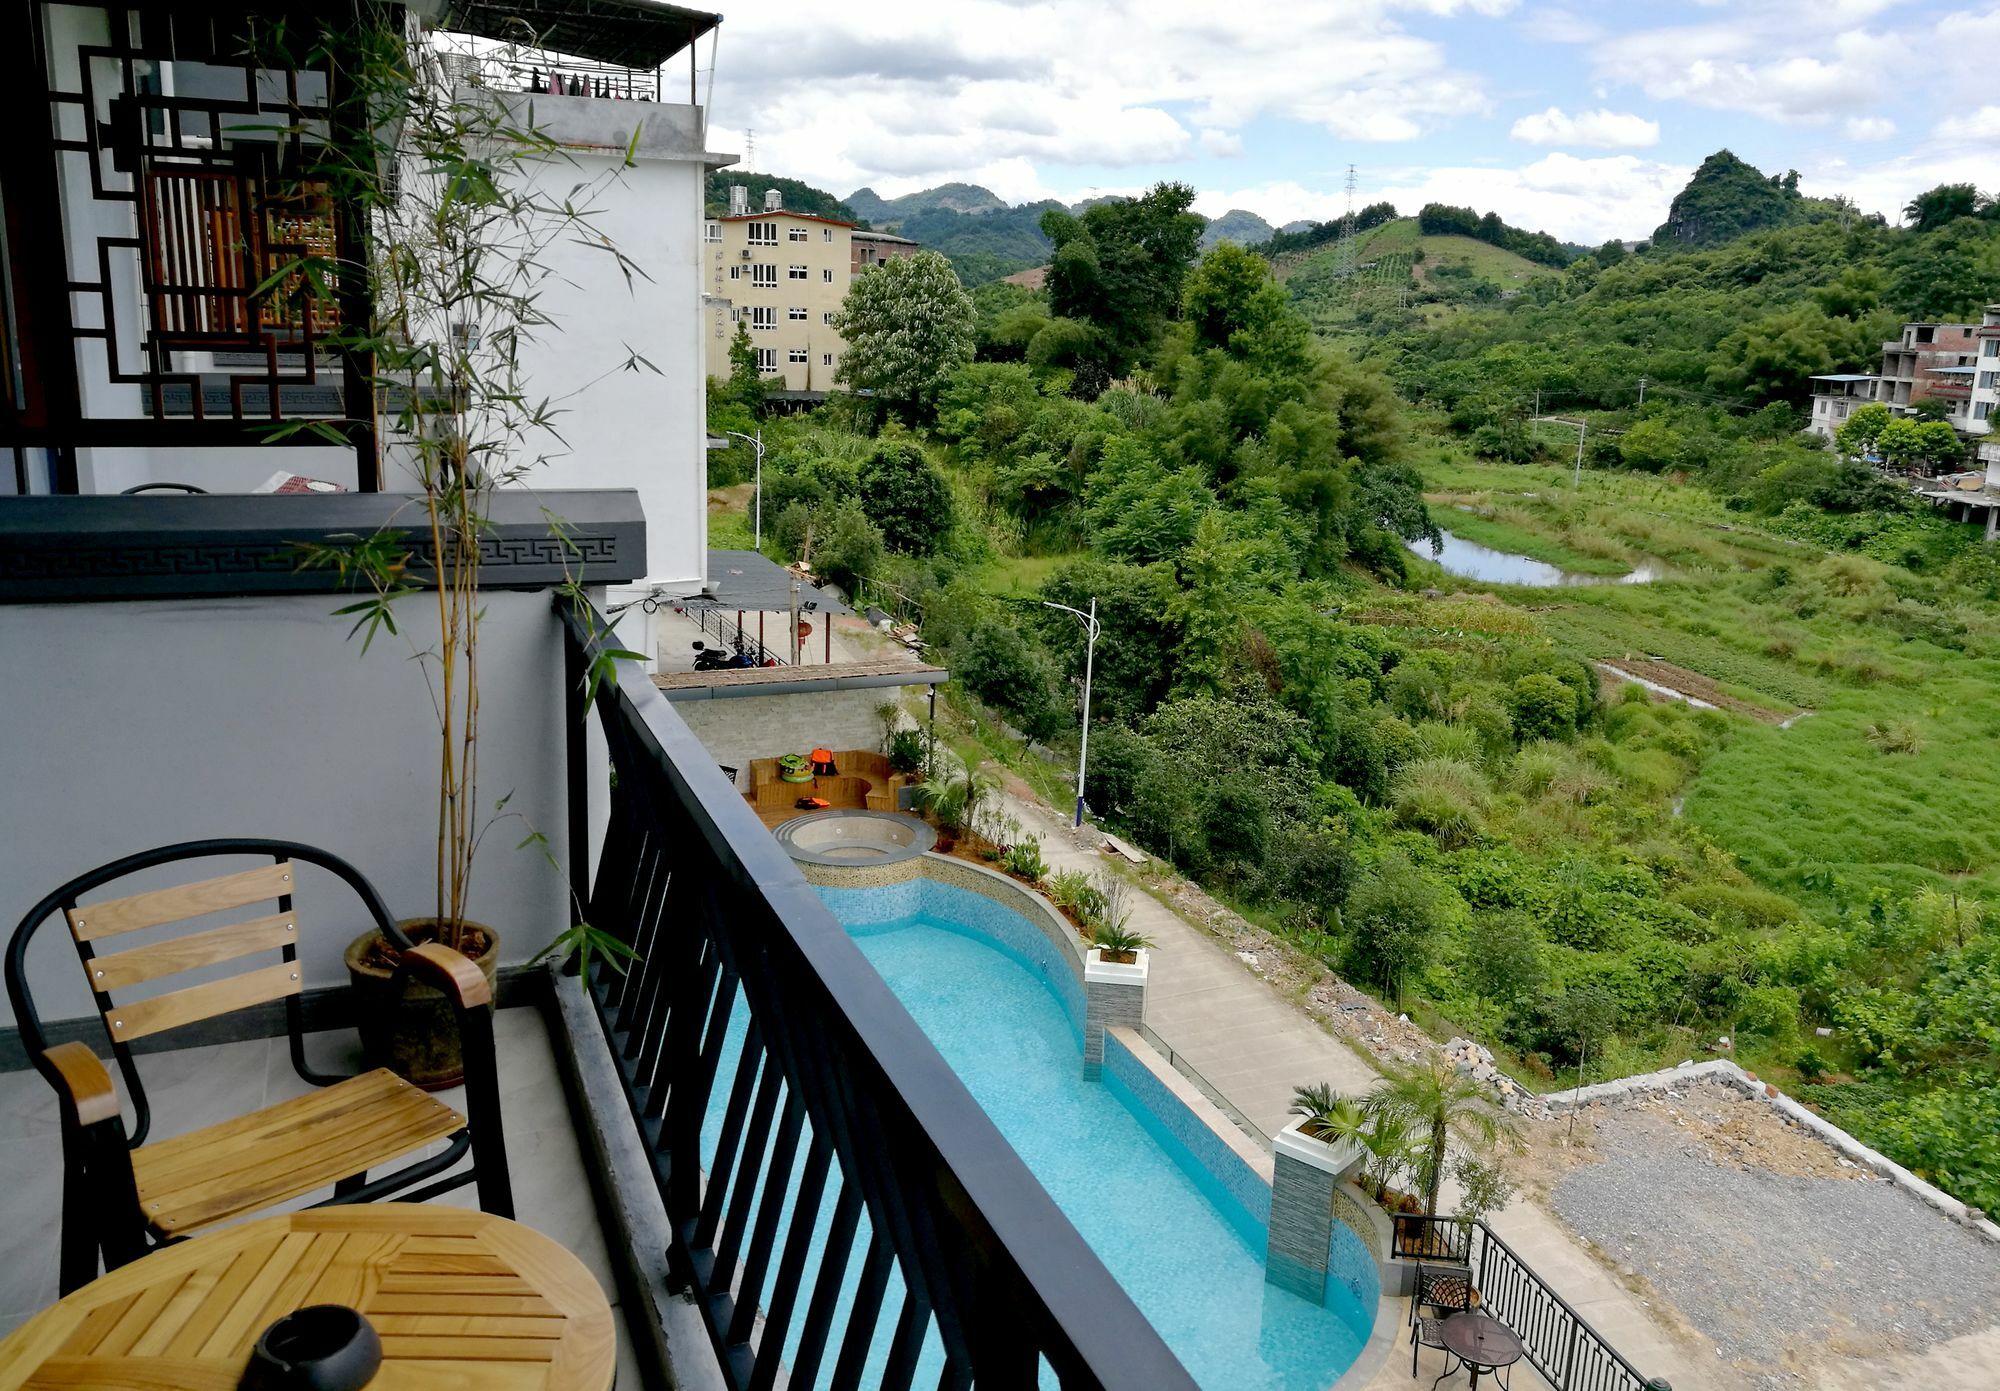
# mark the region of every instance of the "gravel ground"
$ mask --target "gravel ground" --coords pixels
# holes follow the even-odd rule
[[[1770,1111],[1721,1088],[1700,1085],[1671,1100],[1607,1108],[1594,1114],[1596,1162],[1572,1169],[1552,1186],[1553,1205],[1568,1224],[1653,1285],[1743,1373],[1745,1386],[1788,1389],[1813,1384],[1812,1367],[1824,1357],[1921,1349],[1992,1323],[2000,1306],[2000,1249],[1886,1182],[1840,1164],[1830,1150],[1785,1127]],[[1828,1162],[1810,1162],[1806,1145],[1815,1146]]]

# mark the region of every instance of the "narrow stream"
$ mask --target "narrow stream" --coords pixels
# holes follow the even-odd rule
[[[1426,540],[1406,541],[1409,551],[1435,562],[1450,575],[1482,582],[1530,587],[1548,587],[1647,583],[1667,577],[1667,568],[1655,562],[1645,563],[1621,576],[1602,576],[1566,571],[1558,566],[1523,555],[1498,550],[1442,530],[1442,543],[1435,548]]]

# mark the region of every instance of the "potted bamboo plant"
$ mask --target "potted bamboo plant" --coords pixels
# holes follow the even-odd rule
[[[501,928],[470,917],[474,863],[485,836],[507,814],[505,797],[483,809],[479,799],[481,560],[491,501],[499,488],[521,482],[542,460],[560,405],[528,391],[519,349],[553,324],[539,299],[553,272],[543,253],[558,242],[591,246],[617,258],[629,281],[637,271],[591,224],[596,191],[617,172],[577,180],[541,178],[549,165],[575,161],[518,106],[477,90],[460,92],[428,51],[412,45],[388,9],[344,29],[325,29],[302,60],[285,54],[286,65],[335,71],[347,115],[333,139],[308,145],[301,186],[350,210],[361,252],[346,258],[310,254],[275,270],[258,293],[314,297],[324,306],[368,304],[368,314],[341,314],[328,342],[366,366],[382,437],[380,464],[417,493],[406,516],[370,536],[307,550],[306,564],[332,567],[363,597],[336,611],[353,619],[363,654],[385,632],[408,644],[439,728],[433,911],[400,924],[412,942],[440,942],[466,955],[491,981],[500,954]],[[455,1024],[443,995],[418,984],[397,985],[398,949],[371,930],[345,952],[362,1040],[372,1059],[433,1090],[454,1085],[462,1075]],[[575,923],[543,952],[618,957],[630,951],[585,923]],[[300,422],[296,427],[344,438],[329,422]],[[531,827],[522,846],[547,844]]]

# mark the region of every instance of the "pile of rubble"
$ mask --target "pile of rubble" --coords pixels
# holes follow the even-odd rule
[[[1498,1069],[1489,1050],[1471,1040],[1455,1036],[1443,1046],[1443,1055],[1459,1075],[1466,1075],[1496,1091],[1505,1109],[1545,1117],[1548,1111],[1544,1103]]]

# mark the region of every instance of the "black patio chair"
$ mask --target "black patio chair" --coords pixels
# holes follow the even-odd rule
[[[1473,1310],[1479,1308],[1480,1298],[1467,1267],[1453,1264],[1437,1265],[1418,1262],[1414,1302],[1435,1312],[1441,1318],[1453,1313]]]
[[[417,1202],[474,1182],[483,1211],[512,1218],[513,1200],[502,1133],[490,987],[477,965],[442,944],[413,945],[397,926],[375,888],[346,861],[310,846],[267,839],[216,839],[181,843],[125,857],[69,881],[40,901],[17,926],[6,953],[6,983],[24,1048],[60,1098],[64,1173],[59,1287],[65,1295],[96,1278],[100,1254],[108,1271],[199,1231],[331,1186],[325,1206],[390,1198]],[[466,1116],[383,1068],[348,1077],[319,1073],[306,1064],[293,863],[314,864],[351,887],[373,924],[401,954],[393,999],[412,976],[440,991],[454,1004],[465,1072]],[[318,1091],[180,1136],[146,1145],[152,1115],[131,1044],[162,1031],[282,999],[293,1068]],[[92,990],[102,1029],[135,1110],[127,1133],[117,1088],[99,1055],[80,1040],[51,1045],[29,988],[27,957],[35,933],[58,917],[64,923]],[[85,903],[81,897],[142,870],[222,856],[269,858],[270,864],[171,887]],[[227,963],[231,972],[134,1000],[127,988]],[[190,920],[270,904],[275,913],[189,931]],[[125,933],[142,933],[143,944],[100,953]],[[412,1162],[370,1181],[368,1172],[413,1156]],[[446,1174],[470,1149],[475,1164],[463,1173]]]
[[[1410,1308],[1410,1321],[1412,1356],[1412,1378],[1418,1377],[1419,1349],[1432,1346],[1442,1352],[1447,1362],[1445,1369],[1434,1379],[1433,1387],[1460,1368],[1459,1359],[1444,1344],[1442,1338],[1443,1318],[1423,1314],[1413,1297]]]

